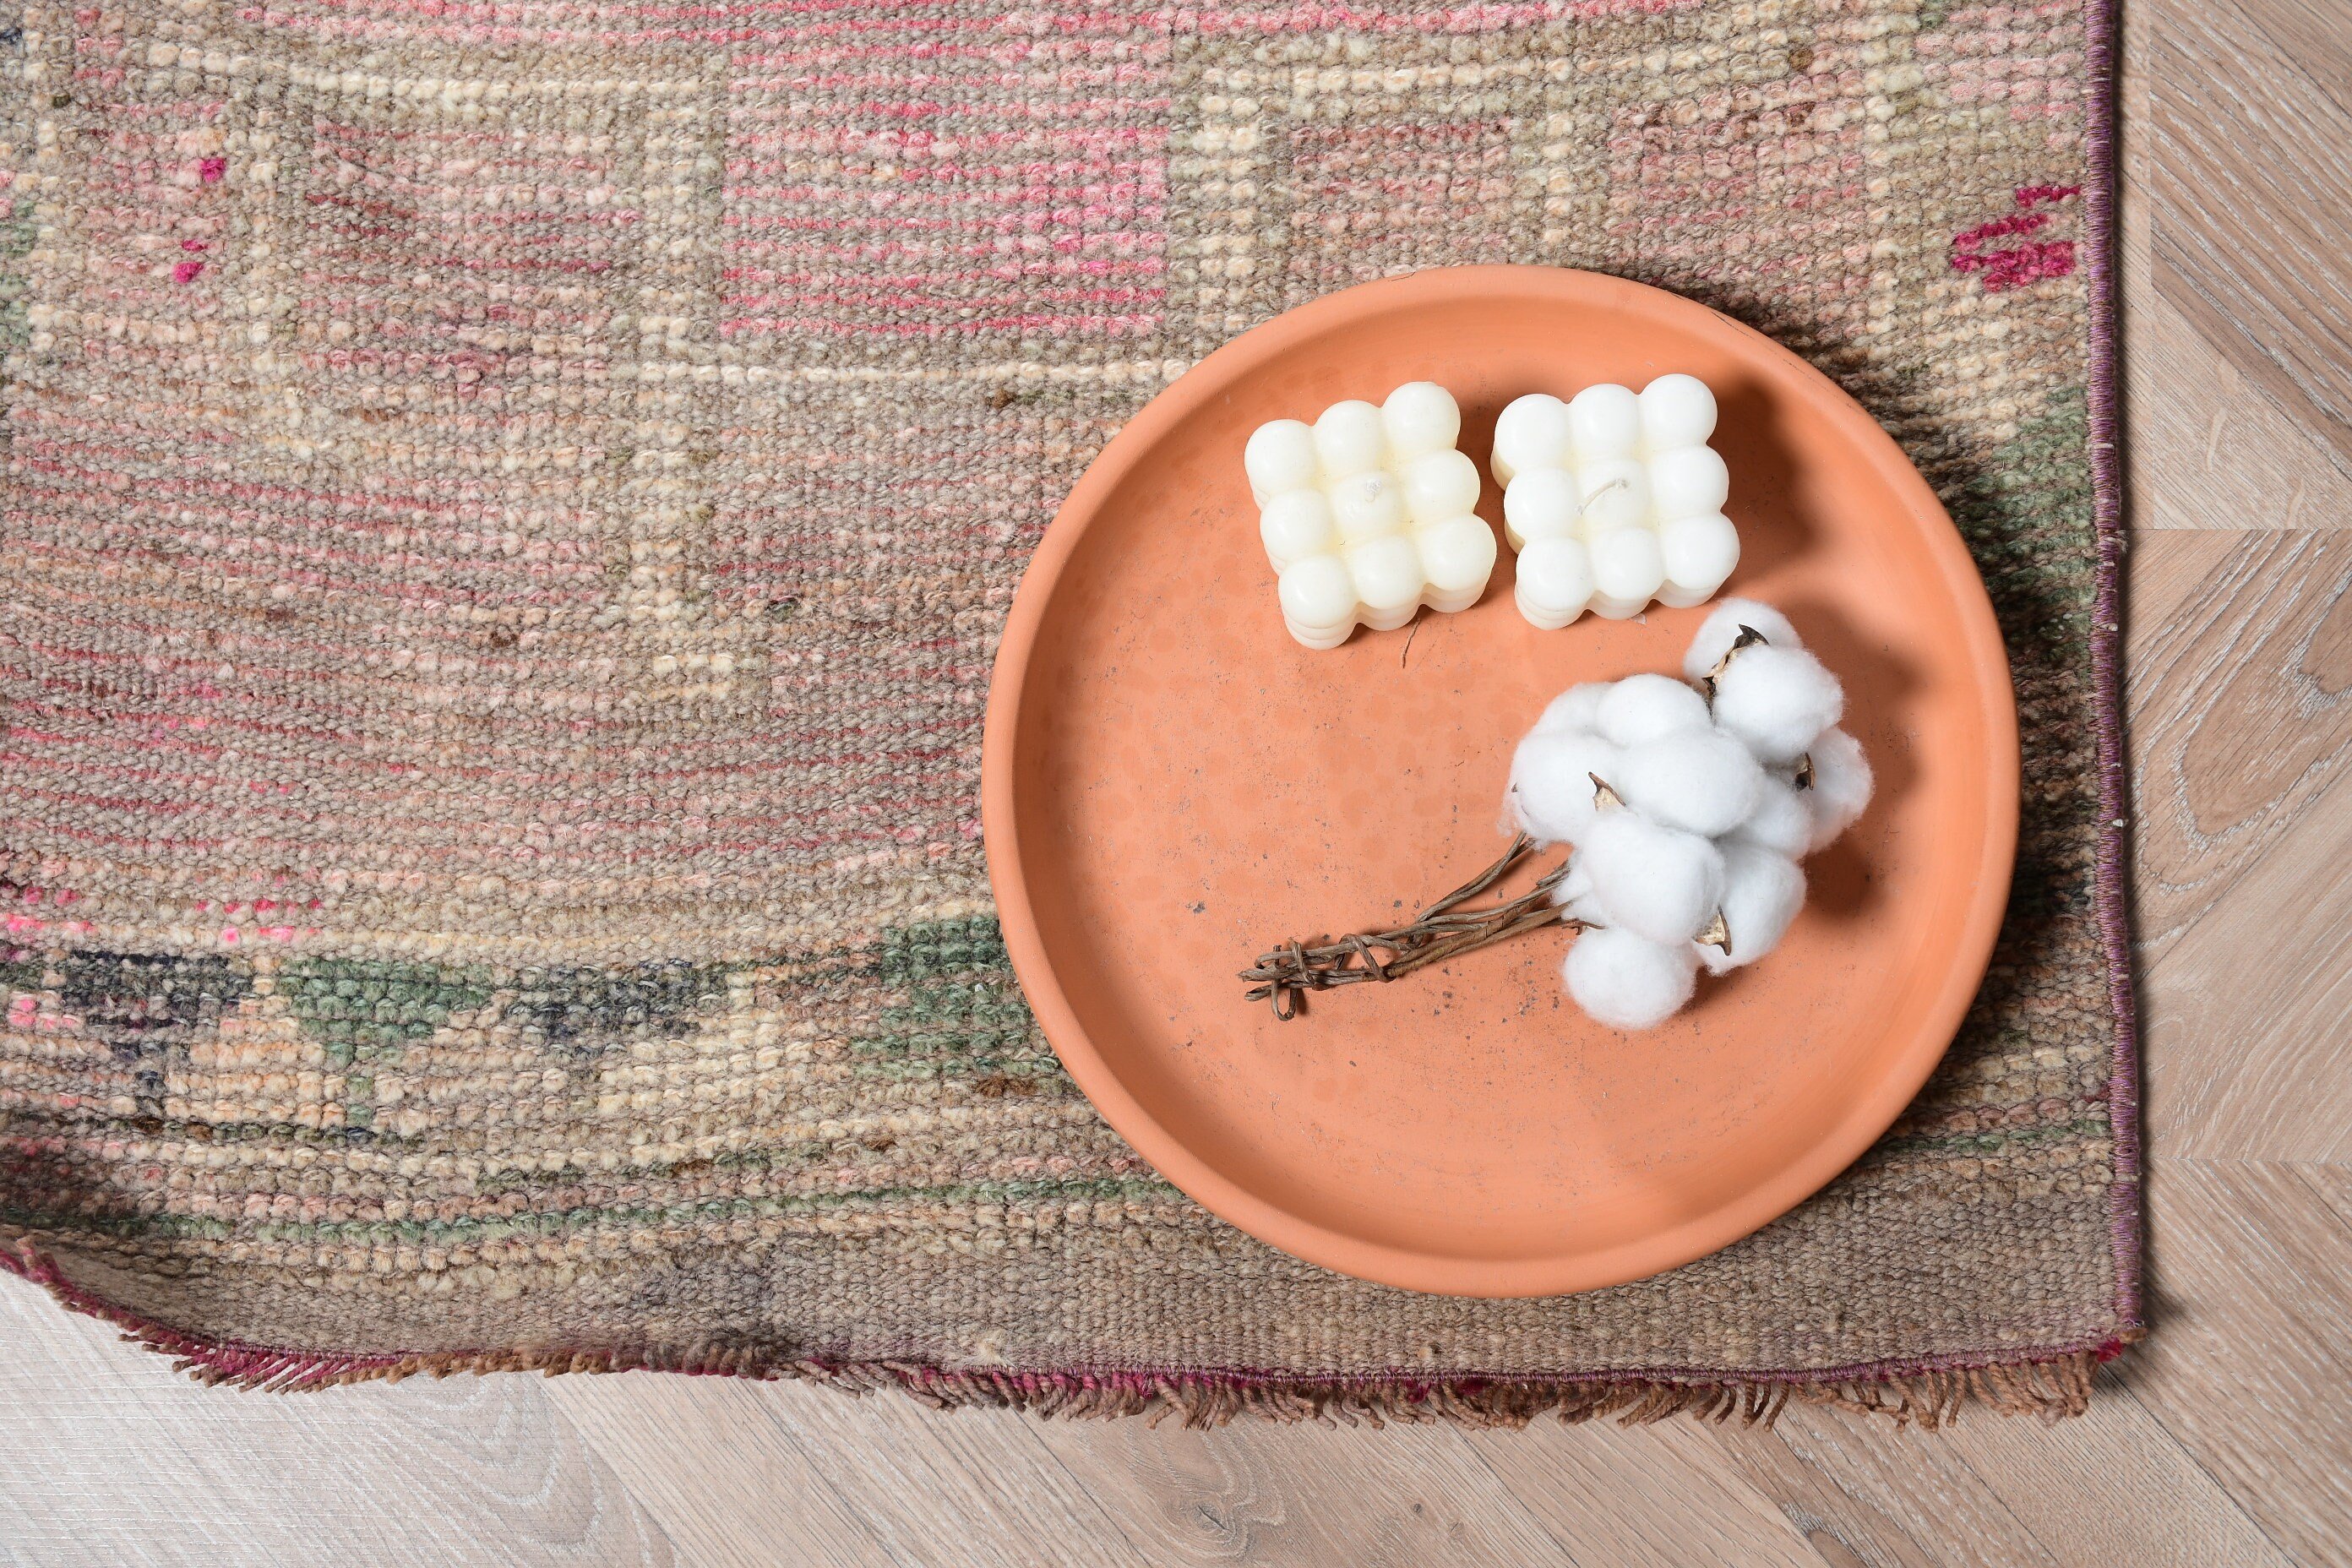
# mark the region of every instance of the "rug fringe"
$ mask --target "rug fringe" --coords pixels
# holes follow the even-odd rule
[[[172,1358],[174,1368],[204,1384],[285,1393],[314,1391],[363,1382],[499,1372],[603,1373],[635,1371],[815,1382],[856,1396],[893,1389],[935,1408],[1008,1408],[1061,1420],[1140,1416],[1152,1426],[1171,1418],[1189,1429],[1221,1426],[1237,1418],[1370,1426],[1444,1422],[1481,1428],[1520,1428],[1547,1415],[1570,1424],[1611,1417],[1630,1427],[1685,1414],[1712,1423],[1770,1427],[1790,1402],[1833,1406],[1934,1430],[1948,1425],[1971,1399],[2001,1413],[2059,1420],[2087,1409],[2095,1370],[2141,1336],[2137,1330],[2093,1346],[2019,1352],[2013,1359],[1962,1367],[1746,1374],[1642,1373],[1563,1378],[1400,1373],[1343,1376],[1216,1371],[1026,1371],[940,1366],[908,1361],[778,1360],[743,1345],[680,1352],[560,1349],[372,1354],[299,1352],[205,1339],[139,1316],[76,1285],[28,1242],[0,1247],[0,1268],[43,1287],[65,1308],[113,1323],[127,1341]]]

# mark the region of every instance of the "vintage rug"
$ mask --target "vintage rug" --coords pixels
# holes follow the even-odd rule
[[[2139,1334],[2136,1070],[2121,903],[2106,129],[2111,18],[2084,0],[1580,0],[1150,6],[925,0],[118,0],[24,7],[0,32],[0,331],[5,346],[0,602],[0,1258],[215,1379],[290,1388],[443,1369],[647,1367],[814,1378],[1062,1412],[1447,1416],[1769,1412],[1796,1395],[1937,1420],[1974,1395],[2008,1408],[2081,1409],[2094,1364]],[[2023,853],[2006,934],[1979,1006],[1931,1089],[1878,1148],[1815,1201],[1736,1247],[1660,1279],[1570,1299],[1457,1302],[1337,1279],[1248,1241],[1158,1181],[1076,1096],[1024,1011],[992,921],[976,813],[981,718],[992,647],[1024,560],[1068,485],[1123,419],[1196,358],[1277,311],[1358,280],[1440,264],[1505,260],[1601,268],[1691,294],[1773,333],[1840,379],[1898,436],[1949,503],[1992,584],[2012,653],[2027,742]]]

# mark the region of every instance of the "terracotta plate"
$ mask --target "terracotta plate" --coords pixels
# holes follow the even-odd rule
[[[1892,441],[1830,381],[1757,332],[1689,301],[1630,282],[1571,270],[1500,268],[1437,270],[1342,291],[1244,334],[1155,398],[1101,453],[1047,531],[1013,606],[987,710],[982,801],[989,865],[1014,968],[1055,1049],[1096,1107],[1163,1174],[1219,1216],[1308,1261],[1402,1288],[1484,1296],[1574,1291],[1643,1277],[1727,1246],[1795,1205],[1864,1152],[1906,1106],[1947,1047],[1985,970],[2004,904],[2016,837],[2019,741],[2006,661],[1985,590],[1948,515]],[[1289,1024],[1244,999],[1234,973],[1276,941],[1379,926],[1466,878],[1501,849],[1498,808],[1513,746],[1549,698],[1573,682],[1675,667],[1704,608],[1535,631],[1513,607],[1508,551],[1479,605],[1310,653],[1285,633],[1239,458],[1255,426],[1425,377],[1451,387],[1465,407],[1464,447],[1484,466],[1496,414],[1516,395],[1649,378],[1690,371],[1716,387],[1745,556],[1728,589],[1779,604],[1848,686],[1850,719],[1882,781],[1864,821],[1811,864],[1812,900],[1779,952],[1720,982],[1661,1030],[1629,1037],[1585,1020],[1561,990],[1566,931],[1540,931],[1399,982],[1323,995]],[[1491,482],[1479,510],[1500,520]]]

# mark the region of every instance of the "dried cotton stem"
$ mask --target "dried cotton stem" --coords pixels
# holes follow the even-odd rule
[[[1502,902],[1470,908],[1463,907],[1493,887],[1538,847],[1535,839],[1522,833],[1502,856],[1476,877],[1423,910],[1410,924],[1390,930],[1360,933],[1311,945],[1294,941],[1265,952],[1238,977],[1250,984],[1246,1000],[1270,1002],[1277,1019],[1297,1017],[1304,993],[1371,981],[1389,982],[1421,968],[1550,924],[1581,927],[1552,902],[1551,894],[1568,869],[1565,863],[1546,873],[1528,891]]]

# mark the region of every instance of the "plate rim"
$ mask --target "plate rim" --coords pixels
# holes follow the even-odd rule
[[[1002,934],[1017,983],[1061,1065],[1108,1123],[1160,1175],[1211,1213],[1269,1246],[1318,1267],[1376,1283],[1441,1296],[1513,1298],[1570,1293],[1629,1282],[1679,1267],[1736,1243],[1793,1209],[1843,1173],[1892,1126],[1945,1056],[1987,973],[2006,911],[2019,833],[2021,744],[2013,679],[1988,590],[1946,508],[1889,433],[1827,374],[1769,336],[1698,301],[1636,281],[1577,268],[1500,264],[1431,268],[1354,285],[1293,308],[1228,340],[1154,395],[1106,443],[1056,510],[1023,572],[993,660],[983,722],[981,805],[983,851]],[[1974,891],[1954,942],[1955,961],[1915,1045],[1800,1159],[1719,1206],[1606,1249],[1490,1260],[1433,1254],[1332,1229],[1260,1197],[1220,1173],[1158,1122],[1098,1052],[1061,987],[1023,875],[1013,761],[1032,652],[1061,576],[1101,501],[1176,421],[1238,374],[1338,324],[1445,301],[1474,291],[1538,295],[1612,308],[1612,298],[1724,330],[1829,393],[1829,416],[1896,490],[1945,526],[1927,531],[1930,556],[1959,602],[1969,662],[2008,696],[1990,707],[1990,820]]]

